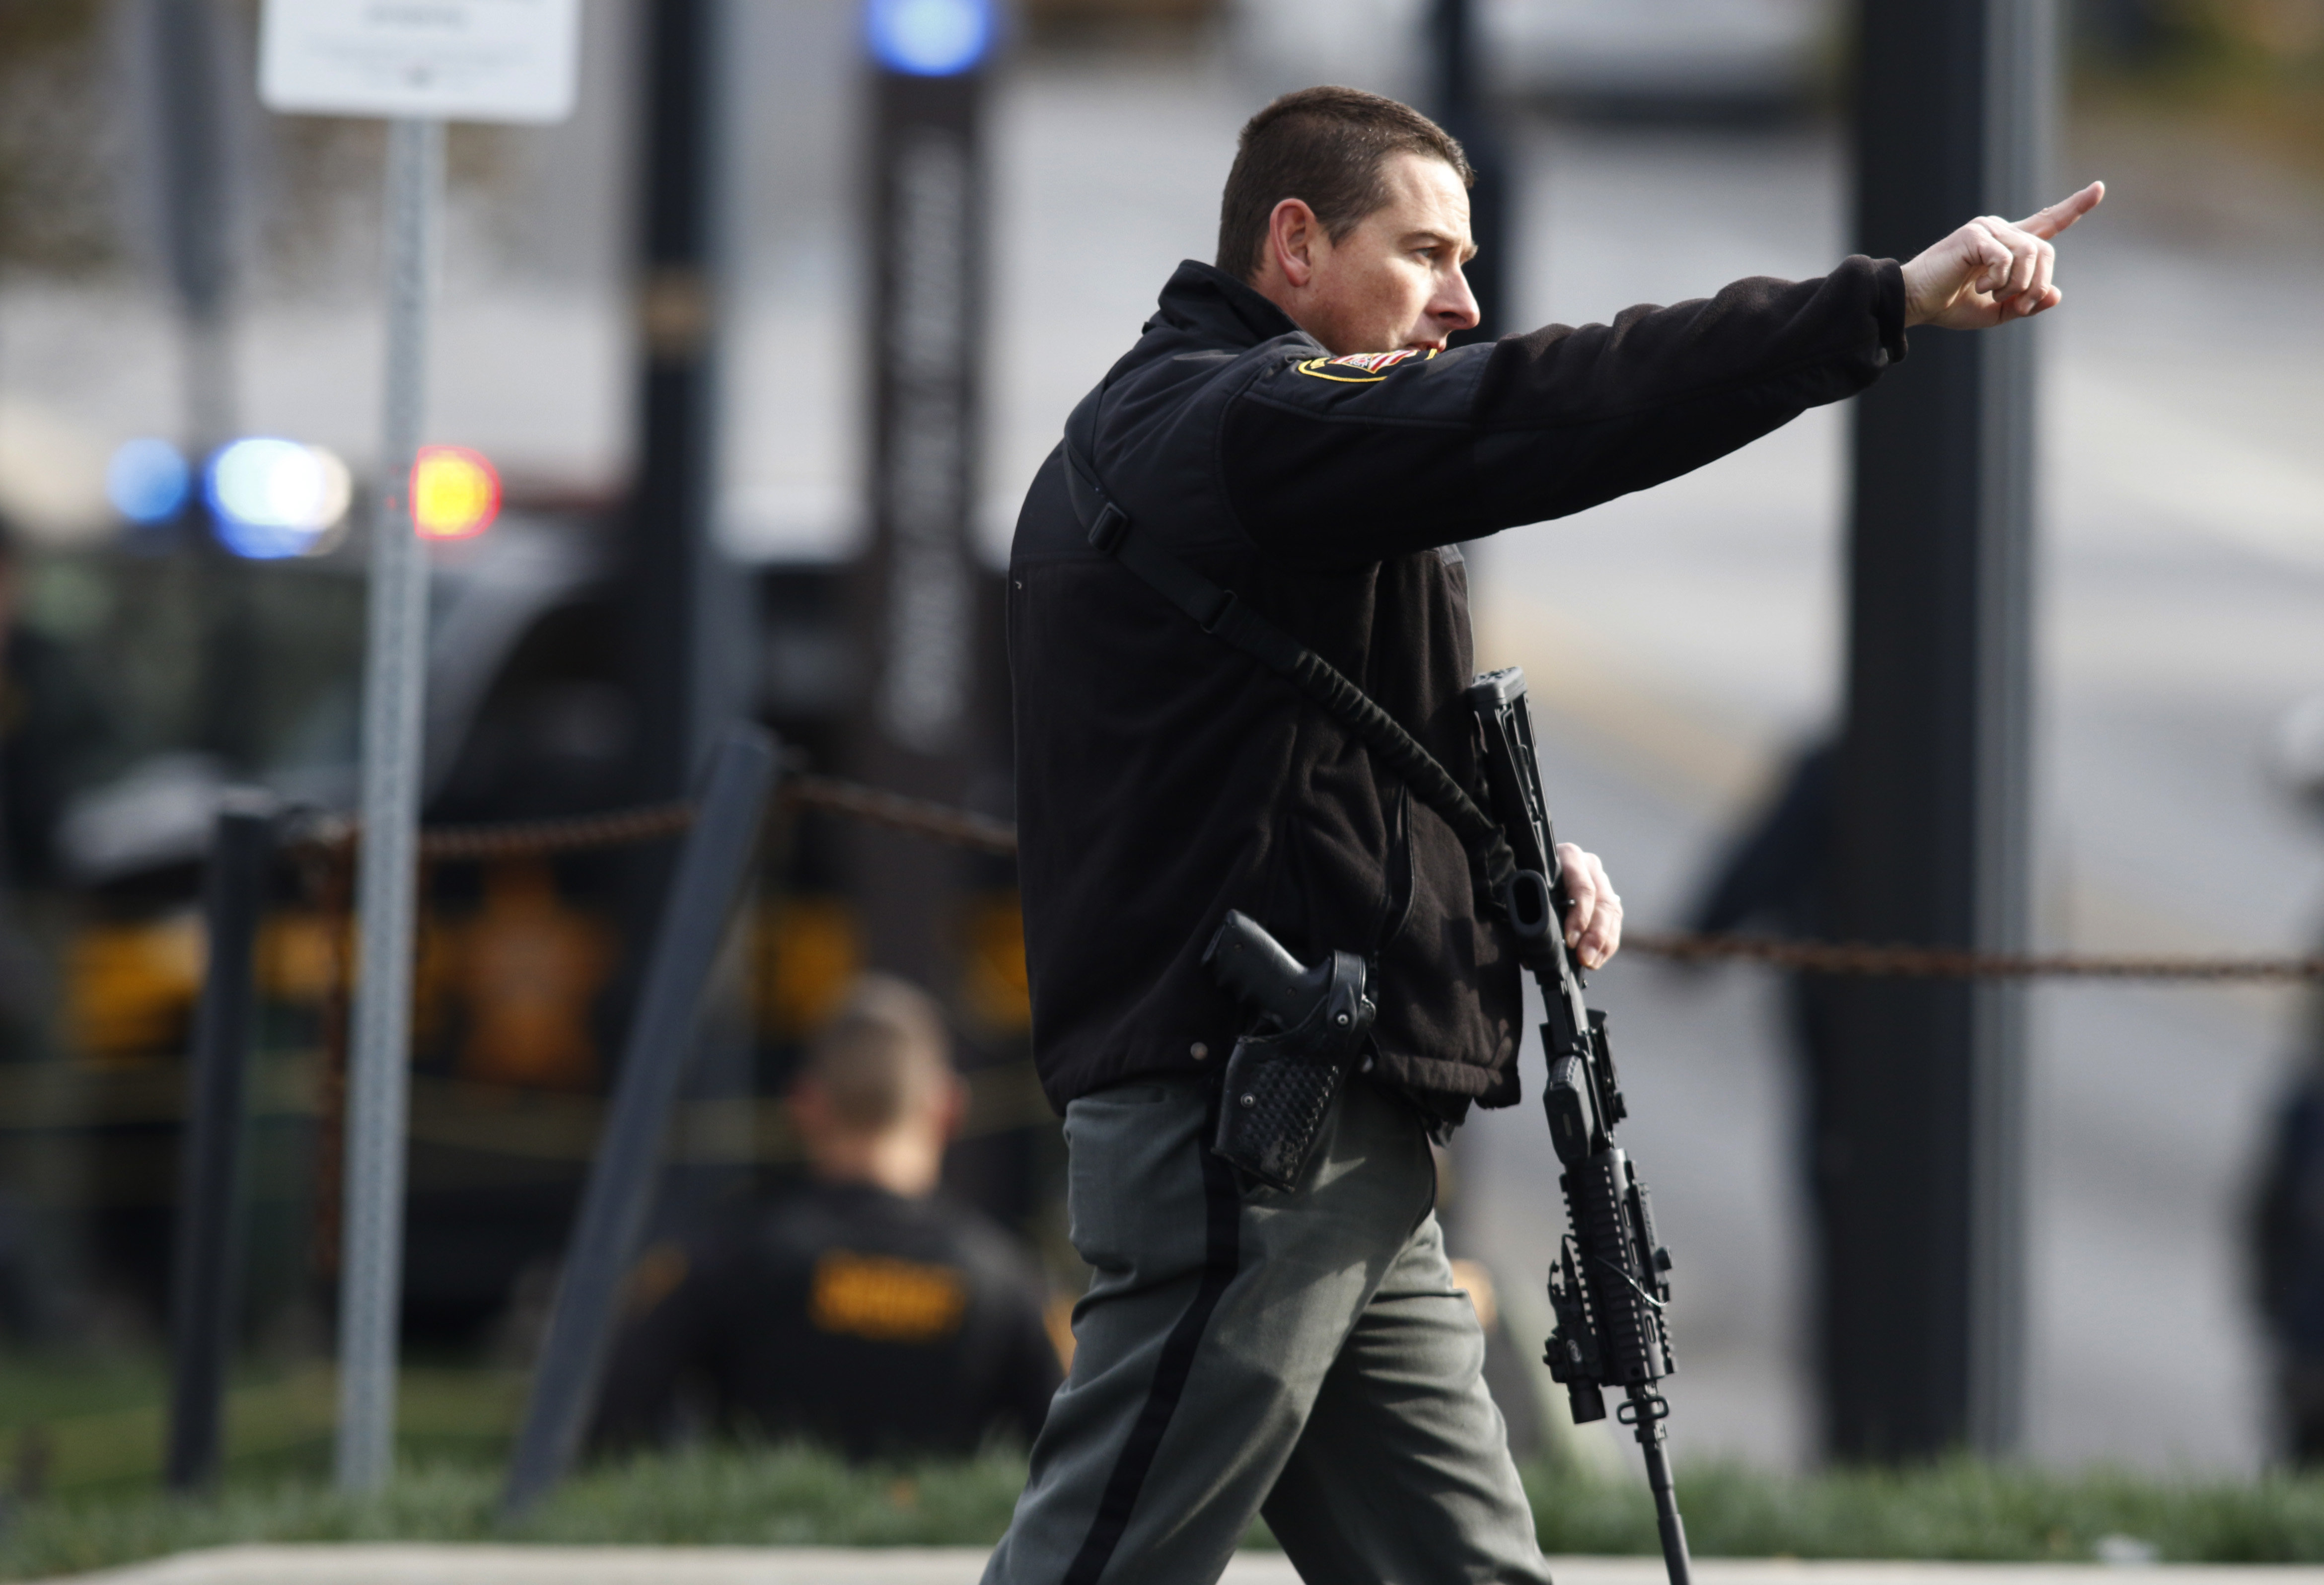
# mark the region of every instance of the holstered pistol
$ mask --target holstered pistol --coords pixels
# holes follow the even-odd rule
[[[1320,1138],[1328,1110],[1377,1016],[1363,958],[1343,951],[1312,967],[1301,965],[1263,927],[1239,911],[1231,910],[1204,954],[1224,988],[1263,1016],[1260,1030],[1240,1037],[1228,1062],[1213,1148],[1222,1158],[1262,1184],[1286,1192],[1296,1188]]]

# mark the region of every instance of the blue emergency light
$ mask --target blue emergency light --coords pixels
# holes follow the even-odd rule
[[[959,75],[974,68],[988,52],[994,37],[995,21],[991,0],[867,0],[865,21],[867,43],[874,59],[888,69],[910,76],[944,77]]]
[[[346,516],[352,487],[346,465],[326,449],[278,438],[253,437],[235,441],[217,453],[207,472],[205,490],[220,541],[231,553],[250,559],[271,559],[306,554],[319,548],[324,535]]]

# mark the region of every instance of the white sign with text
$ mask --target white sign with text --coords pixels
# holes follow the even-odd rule
[[[579,0],[264,0],[259,88],[263,101],[276,112],[545,124],[564,119],[572,110],[577,76]]]

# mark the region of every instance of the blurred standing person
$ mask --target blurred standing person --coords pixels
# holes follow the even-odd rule
[[[2307,987],[2289,1092],[2278,1101],[2251,1204],[2248,1231],[2255,1299],[2276,1352],[2275,1433],[2292,1461],[2303,1466],[2324,1465],[2324,987]],[[2276,769],[2286,788],[2311,813],[2324,819],[2324,694],[2297,705],[2280,725],[2275,746]]]
[[[63,880],[56,835],[68,799],[85,784],[106,738],[105,716],[75,658],[63,644],[23,620],[26,575],[19,530],[0,517],[0,1064],[33,1064],[56,1055],[60,941],[64,922],[55,903]],[[0,1334],[20,1342],[43,1337],[57,1325],[58,1279],[41,1254],[52,1237],[37,1205],[58,1199],[53,1183],[43,1188],[14,1178],[0,1188]],[[10,1171],[42,1173],[17,1164]]]
[[[1775,795],[1718,858],[1688,918],[1691,930],[1719,935],[1757,926],[1782,939],[1819,940],[1830,938],[1830,889],[1835,817],[1836,742],[1820,738],[1797,751]],[[1802,1106],[1795,1136],[1814,1228],[1814,1260],[1817,1276],[1830,1267],[1833,1187],[1845,1142],[1832,1133],[1831,1095],[1840,1061],[1831,1007],[1831,980],[1825,975],[1794,972],[1785,974],[1784,993],[1789,1030],[1800,1066]]]
[[[0,519],[0,1061],[26,1061],[46,1054],[51,1012],[51,973],[29,904],[61,882],[56,836],[65,803],[78,786],[102,735],[102,714],[65,647],[23,621],[24,575],[20,538],[14,525]]]
[[[632,1276],[629,1318],[615,1345],[594,1438],[603,1447],[669,1439],[697,1405],[728,1433],[812,1438],[857,1458],[971,1452],[995,1433],[1030,1442],[1062,1375],[1044,1320],[1045,1286],[1025,1253],[1001,1228],[936,1192],[945,1146],[961,1122],[966,1092],[952,1068],[943,1017],[929,997],[899,979],[867,975],[810,1051],[790,1101],[814,1181],[802,1192],[693,1237],[650,1248]]]

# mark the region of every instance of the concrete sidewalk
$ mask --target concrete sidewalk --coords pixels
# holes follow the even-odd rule
[[[80,1585],[976,1585],[985,1558],[982,1549],[671,1548],[381,1544],[233,1547],[188,1553],[124,1569],[70,1577]],[[1887,1585],[2053,1585],[2110,1571],[2095,1565],[1983,1564],[1702,1559],[1695,1574],[1706,1585],[1831,1585],[1858,1580]],[[2324,1585],[2324,1567],[2161,1566],[2136,1571],[2158,1585]],[[1557,1585],[1658,1585],[1665,1576],[1658,1558],[1553,1559]],[[1277,1553],[1243,1553],[1226,1572],[1226,1585],[1297,1585],[1297,1576]]]

